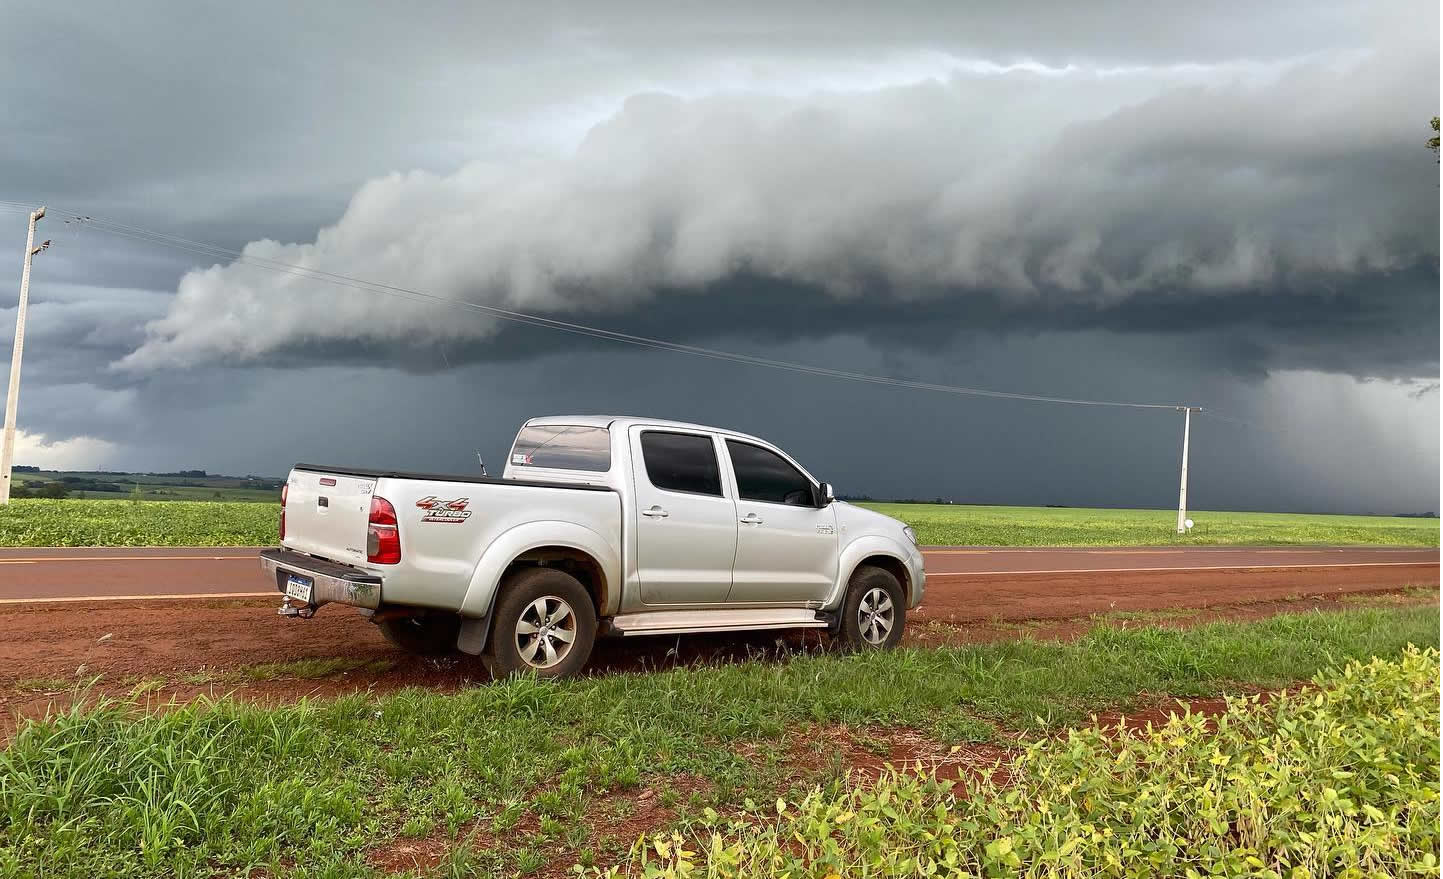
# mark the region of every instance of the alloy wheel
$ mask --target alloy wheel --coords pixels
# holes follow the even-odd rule
[[[527,606],[518,619],[515,629],[516,646],[521,659],[531,668],[546,669],[558,664],[569,654],[576,637],[576,616],[569,602],[557,596],[542,596]]]

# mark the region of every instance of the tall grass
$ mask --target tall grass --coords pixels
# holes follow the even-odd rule
[[[944,739],[986,738],[992,724],[1039,729],[1078,722],[1090,711],[1131,703],[1142,694],[1213,694],[1249,684],[1280,685],[1352,659],[1396,655],[1407,643],[1438,644],[1438,614],[1429,608],[1291,615],[1249,624],[1215,624],[1188,630],[1101,629],[1073,643],[1019,642],[850,656],[808,656],[786,661],[600,677],[557,684],[525,679],[445,695],[421,690],[266,708],[225,699],[142,714],[116,703],[75,710],[26,726],[0,755],[0,875],[61,877],[234,875],[260,865],[273,875],[366,875],[365,851],[396,835],[454,834],[475,820],[499,834],[511,828],[523,808],[555,826],[573,825],[606,795],[684,771],[709,780],[716,805],[774,792],[784,774],[786,747],[834,724],[916,726]]]

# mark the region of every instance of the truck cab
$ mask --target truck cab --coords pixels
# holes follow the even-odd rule
[[[917,607],[926,585],[922,557],[910,528],[893,519],[834,499],[832,489],[780,449],[760,438],[716,427],[634,417],[556,416],[529,420],[518,431],[501,478],[297,466],[288,478],[282,547],[262,552],[262,564],[287,598],[281,613],[303,618],[325,603],[353,603],[371,616],[394,642],[420,653],[453,648],[486,655],[496,671],[568,674],[582,667],[594,636],[824,627],[858,648],[893,646],[901,636],[906,610]]]

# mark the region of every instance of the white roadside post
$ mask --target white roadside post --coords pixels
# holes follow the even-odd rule
[[[10,499],[14,450],[16,437],[16,421],[25,325],[28,301],[28,290],[33,256],[45,248],[46,244],[36,247],[34,243],[36,225],[46,214],[43,206],[30,214],[20,290],[8,390],[6,400],[3,443],[0,447],[0,505],[7,505]]]
[[[1200,407],[1187,407],[1179,406],[1179,410],[1184,411],[1185,417],[1182,450],[1179,503],[1176,527],[1178,534],[1186,534],[1190,524],[1186,515],[1187,503],[1188,469],[1190,429],[1190,416],[1193,411],[1202,411]]]

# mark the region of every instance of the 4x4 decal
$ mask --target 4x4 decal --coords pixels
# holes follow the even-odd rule
[[[441,500],[434,496],[428,496],[417,501],[416,506],[424,511],[421,522],[461,523],[470,517],[472,511],[466,510],[469,503],[469,498],[463,497],[447,501]]]

